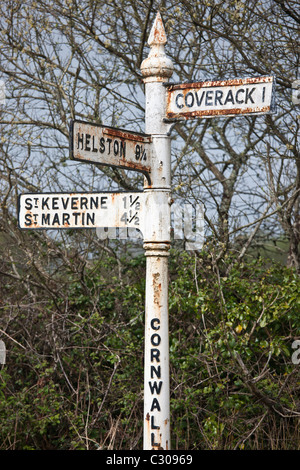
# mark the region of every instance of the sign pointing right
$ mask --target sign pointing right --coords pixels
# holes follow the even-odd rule
[[[274,93],[275,82],[274,77],[260,77],[256,78],[252,78],[225,80],[210,81],[194,83],[172,84],[167,84],[167,111],[166,115],[167,119],[180,119],[205,118],[217,116],[230,116],[256,114],[263,114],[275,112]]]

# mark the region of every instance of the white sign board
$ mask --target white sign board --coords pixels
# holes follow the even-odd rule
[[[260,77],[258,78],[252,78],[225,80],[210,81],[194,83],[174,84],[167,84],[167,111],[166,115],[167,119],[181,118],[179,119],[206,118],[218,116],[229,116],[270,113],[275,111],[275,99],[274,95],[275,83],[274,77]]]
[[[151,170],[150,164],[151,136],[145,134],[135,133],[92,123],[85,122],[78,120],[72,120],[70,127],[70,157],[75,160],[84,161],[109,166],[113,166],[144,173],[150,182],[149,174]]]
[[[23,194],[19,196],[19,227],[22,229],[57,229],[111,227],[125,227],[140,228],[140,212],[144,201],[143,197],[143,193],[137,192],[112,193],[107,192],[103,193],[49,193],[39,194],[33,193]]]

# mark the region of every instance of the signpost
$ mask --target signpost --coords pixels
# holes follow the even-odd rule
[[[246,78],[179,84],[168,83],[173,71],[172,61],[165,54],[164,47],[167,41],[161,17],[158,12],[149,37],[150,53],[141,66],[146,95],[145,118],[145,135],[77,120],[72,121],[70,127],[70,156],[75,160],[96,164],[113,166],[141,172],[145,175],[144,191],[129,193],[66,193],[24,194],[19,197],[19,225],[21,229],[53,229],[109,227],[137,227],[143,232],[146,265],[144,396],[144,450],[170,450],[169,328],[168,307],[168,259],[171,240],[171,154],[170,131],[174,121],[187,119],[220,116],[254,115],[275,112],[274,91],[275,82],[273,77]]]
[[[152,162],[153,186],[145,189],[151,199],[155,197],[159,201],[165,202],[155,210],[159,216],[156,223],[158,229],[153,231],[152,240],[144,240],[144,245],[146,260],[145,334],[144,359],[144,450],[159,449],[169,450],[171,446],[170,435],[170,397],[169,374],[169,326],[168,303],[168,259],[171,240],[170,228],[171,224],[170,208],[171,204],[171,162],[170,125],[164,122],[166,114],[166,90],[164,86],[173,73],[173,63],[166,57],[164,46],[167,41],[162,20],[158,14],[149,36],[148,43],[151,49],[148,57],[141,63],[141,69],[145,86],[145,131],[152,136],[153,154],[158,157]],[[162,233],[162,226],[166,227],[167,233]]]

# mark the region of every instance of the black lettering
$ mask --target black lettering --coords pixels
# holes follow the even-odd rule
[[[219,102],[220,106],[223,106],[223,103],[221,102],[223,95],[223,91],[219,90],[216,90],[215,95],[215,106],[217,106]]]
[[[241,89],[237,91],[235,96],[236,102],[236,103],[241,104],[245,103],[244,102],[244,100],[239,100],[238,98],[238,94],[241,93],[245,93],[245,90],[243,89]]]
[[[152,414],[151,419],[151,429],[160,429],[160,426],[155,425],[154,422],[154,417]]]
[[[265,100],[265,87],[263,87],[262,98],[262,102],[266,101]]]
[[[26,198],[25,201],[25,209],[28,210],[32,209],[32,207],[33,207],[31,198]]]
[[[115,140],[113,146],[113,151],[115,156],[117,156],[119,153],[119,141],[117,140]]]
[[[69,220],[70,218],[70,214],[66,213],[63,213],[62,218],[62,223],[64,226],[69,225],[70,225]]]
[[[85,139],[85,151],[90,151],[91,149],[89,145],[90,145],[90,140],[91,136],[90,134],[86,134]]]
[[[31,214],[26,214],[25,217],[25,223],[24,221],[25,226],[30,226],[32,225]]]
[[[160,319],[158,318],[153,318],[151,321],[151,328],[154,330],[159,330],[160,328],[160,326],[156,327],[155,328],[154,323],[156,323],[160,324]]]
[[[78,209],[78,197],[72,197],[71,200],[71,207],[74,211],[74,209]]]
[[[90,214],[90,213],[85,214],[87,215],[86,225],[90,225],[90,223],[89,223],[90,221],[92,225],[95,225],[95,213]]]
[[[157,363],[161,362],[160,361],[160,353],[159,349],[155,348],[152,348],[150,352],[151,356],[151,361],[152,363],[155,358]]]
[[[52,225],[57,224],[59,224],[60,223],[59,218],[59,217],[58,213],[56,213],[53,218],[52,223]]]
[[[155,442],[155,437],[154,433],[151,433],[151,446],[154,447],[154,446],[159,447],[160,445],[160,444]]]
[[[82,134],[78,133],[77,136],[77,149],[79,149],[79,144],[81,144],[81,150],[83,150],[84,136],[84,134]]]
[[[162,385],[162,384],[164,382],[160,381],[158,386],[156,380],[152,385],[150,381],[149,380],[148,384],[149,382],[149,386],[150,388],[151,394],[154,394],[155,393],[159,395],[161,391]]]
[[[180,109],[181,109],[185,106],[183,104],[179,104],[179,98],[182,98],[183,100],[183,96],[184,97],[182,93],[178,93],[176,97],[175,102],[176,106]]]
[[[110,154],[111,149],[111,145],[112,139],[108,138],[106,140],[108,143],[108,154]]]
[[[77,225],[78,221],[78,217],[79,217],[81,213],[79,212],[73,212],[72,214],[75,218],[75,225]]]
[[[203,99],[205,95],[205,91],[202,91],[200,99],[199,98],[198,93],[196,93],[196,97],[197,105],[198,106],[200,107],[202,103]]]
[[[120,143],[120,158],[126,158],[126,142],[122,141]]]
[[[45,205],[48,210],[50,209],[48,205],[48,203],[49,197],[45,198],[46,199],[42,198],[42,208],[44,211]]]
[[[160,364],[157,368],[155,366],[151,365],[151,379],[155,378],[154,377],[154,372],[157,378],[161,378],[161,368]]]
[[[161,411],[161,409],[157,398],[153,398],[153,401],[151,407],[151,411],[150,409],[151,413],[154,409],[158,409],[156,410]]]
[[[253,87],[249,93],[249,89],[247,87],[246,90],[245,104],[249,103],[248,102],[249,99],[253,104],[254,102],[251,95],[253,95],[251,94],[255,91],[255,87]]]
[[[95,146],[95,136],[92,136],[92,152],[93,152],[97,153],[98,151],[98,150]]]
[[[212,106],[213,104],[213,91],[208,91],[206,92],[205,105],[208,106]]]
[[[69,202],[69,197],[68,198],[67,196],[66,201],[63,197],[61,201],[62,201],[63,208],[66,209],[67,209]]]
[[[225,100],[224,104],[225,106],[228,102],[232,102],[230,103],[234,104],[234,99],[233,95],[232,90],[229,90]]]
[[[188,92],[185,97],[185,105],[188,107],[192,107],[194,104],[194,96],[192,92]],[[190,96],[191,98],[190,102],[188,102],[188,99]]]
[[[41,225],[50,225],[50,214],[42,214],[41,223]]]
[[[102,155],[105,151],[105,141],[104,137],[101,137],[100,140],[100,148],[99,150]]]
[[[82,210],[84,206],[86,210],[87,208],[88,210],[87,203],[88,205],[88,201],[87,197],[81,197],[80,200],[80,207]]]
[[[99,203],[99,198],[97,197],[91,197],[90,202],[90,207],[92,210],[94,206],[95,209],[98,209]]]
[[[54,210],[58,210],[59,208],[58,203],[58,199],[60,198],[56,197],[53,197],[52,202],[52,209]]]
[[[151,344],[154,346],[159,346],[159,345],[161,341],[161,336],[156,333],[151,336]]]
[[[101,208],[106,209],[107,209],[107,201],[108,197],[106,196],[102,196],[101,199]]]

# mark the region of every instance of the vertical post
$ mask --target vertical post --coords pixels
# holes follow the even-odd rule
[[[168,81],[174,69],[171,60],[165,55],[164,46],[167,40],[161,16],[158,12],[149,37],[148,43],[151,49],[148,58],[143,61],[141,68],[145,85],[146,105],[145,132],[152,135],[152,145],[151,186],[145,181],[144,191],[147,195],[146,212],[146,229],[144,235],[144,245],[146,262],[145,337],[144,382],[144,450],[159,449],[170,450],[170,398],[169,375],[169,331],[168,298],[168,258],[171,239],[170,234],[171,220],[170,201],[171,179],[171,159],[170,138],[168,134],[168,125],[163,121],[166,109],[166,89],[163,83]]]

